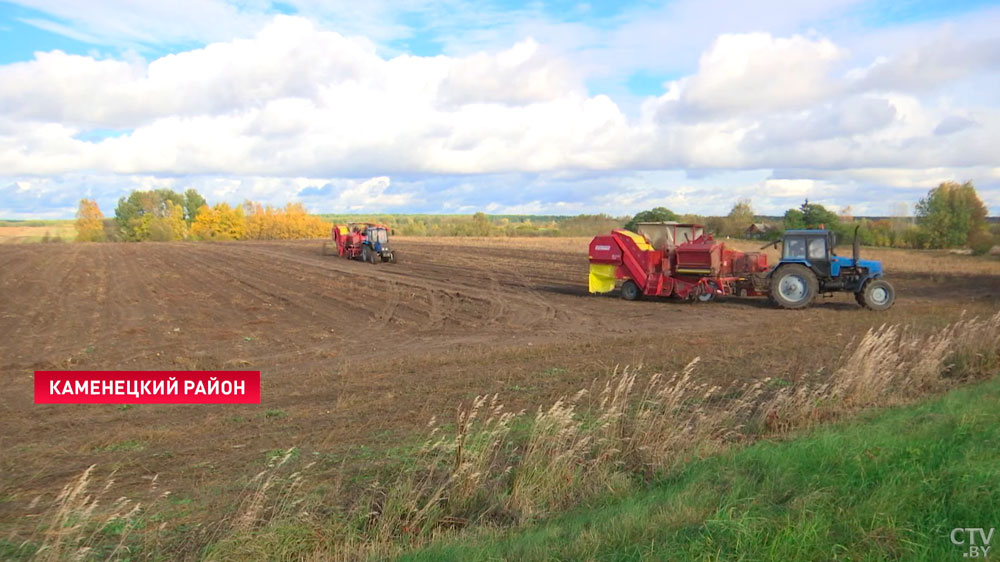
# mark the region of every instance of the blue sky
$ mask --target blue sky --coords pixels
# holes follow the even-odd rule
[[[1000,58],[1000,6],[990,2],[819,0],[814,2],[693,0],[616,2],[466,2],[459,0],[411,0],[396,2],[179,0],[175,2],[33,0],[0,4],[0,218],[70,217],[81,197],[95,197],[107,215],[129,189],[198,187],[210,200],[302,201],[315,211],[608,213],[627,214],[662,204],[681,212],[720,214],[745,197],[762,213],[776,214],[806,197],[834,208],[850,206],[856,214],[887,215],[900,202],[912,203],[942,180],[974,181],[993,215],[1000,214],[1000,163],[991,147],[1000,144]]]

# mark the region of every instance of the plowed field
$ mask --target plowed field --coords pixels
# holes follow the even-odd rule
[[[919,329],[946,324],[963,314],[988,314],[999,307],[1000,265],[994,260],[937,254],[882,252],[899,301],[888,313],[874,313],[858,308],[850,294],[825,298],[806,311],[777,311],[758,299],[695,304],[658,299],[627,302],[613,296],[587,295],[587,239],[501,240],[400,238],[394,241],[400,263],[372,265],[320,254],[320,241],[287,242],[3,245],[0,253],[0,532],[36,512],[72,477],[94,463],[105,473],[115,469],[123,493],[144,488],[156,473],[162,486],[208,510],[230,501],[234,489],[264,465],[269,451],[295,446],[317,460],[320,473],[344,465],[379,465],[383,457],[377,452],[414,439],[432,416],[448,419],[458,404],[482,393],[500,392],[510,408],[532,408],[588,385],[620,365],[644,364],[647,371],[674,370],[700,355],[698,375],[719,383],[767,375],[791,379],[832,366],[849,342],[870,327],[893,321]],[[35,406],[32,397],[32,371],[39,369],[223,369],[260,369],[264,386],[261,406]]]

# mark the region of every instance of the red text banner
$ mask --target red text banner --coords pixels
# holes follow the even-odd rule
[[[259,404],[261,391],[259,371],[34,371],[35,404]]]

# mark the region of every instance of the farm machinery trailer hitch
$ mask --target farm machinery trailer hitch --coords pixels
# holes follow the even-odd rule
[[[608,293],[620,285],[622,298],[634,300],[644,296],[669,296],[706,302],[721,296],[764,296],[782,308],[797,309],[809,306],[818,295],[839,292],[852,292],[860,306],[874,310],[885,310],[892,306],[896,295],[892,285],[883,278],[883,267],[880,261],[860,259],[856,230],[852,257],[841,257],[834,254],[835,234],[826,230],[788,230],[782,238],[763,247],[782,245],[781,260],[769,268],[766,255],[759,252],[742,252],[729,248],[706,233],[700,224],[662,223],[639,223],[638,233],[619,229],[592,239],[589,249],[590,268],[589,289],[590,293]]]

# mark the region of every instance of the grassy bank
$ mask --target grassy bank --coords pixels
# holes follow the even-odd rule
[[[1000,504],[996,496],[1000,473],[1000,381],[994,380],[954,391],[941,398],[826,427],[786,442],[767,442],[686,465],[675,474],[621,500],[594,504],[548,523],[521,530],[460,536],[399,558],[408,561],[467,560],[898,560],[961,560],[963,549],[950,542],[949,533],[955,527],[990,528],[1000,525]]]

